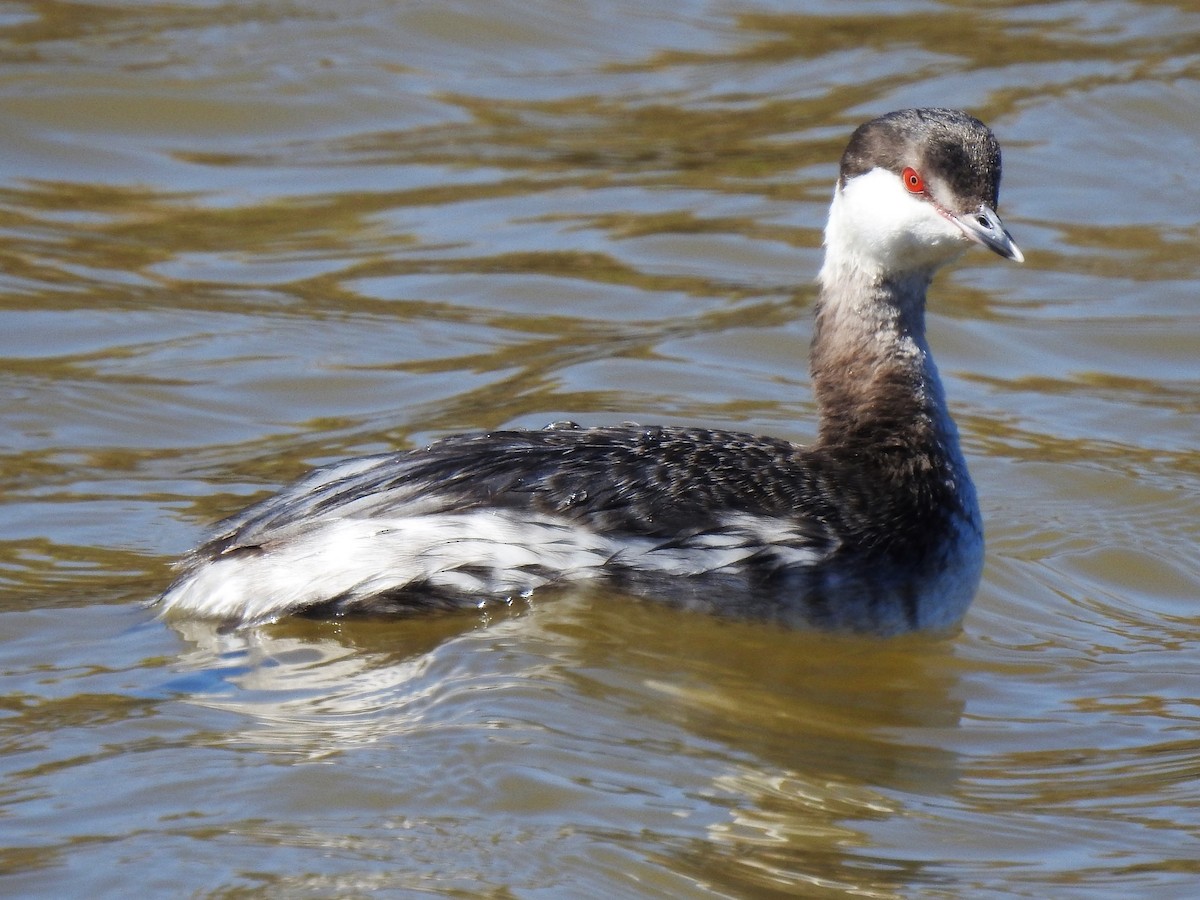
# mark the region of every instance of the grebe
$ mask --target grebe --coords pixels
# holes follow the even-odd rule
[[[621,588],[683,607],[797,625],[883,634],[954,627],[966,611],[982,576],[983,538],[978,504],[925,336],[925,294],[934,272],[975,242],[1019,263],[1024,258],[995,212],[1002,164],[998,142],[985,124],[961,111],[933,108],[896,111],[859,126],[843,154],[827,225],[811,353],[812,383],[819,410],[818,439],[810,446],[736,432],[677,427],[551,425],[545,428],[450,436],[421,449],[357,458],[321,469],[229,519],[182,563],[182,573],[158,601],[163,613],[249,626],[289,615],[393,614],[509,602],[551,583],[604,578]]]

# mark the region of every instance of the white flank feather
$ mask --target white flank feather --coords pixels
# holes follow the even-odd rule
[[[678,545],[664,546],[657,538],[615,539],[547,517],[536,518],[498,510],[379,519],[330,519],[317,524],[273,547],[229,553],[207,562],[184,576],[160,600],[161,613],[247,623],[269,621],[332,598],[352,603],[414,585],[478,595],[480,604],[494,598],[521,596],[552,581],[582,580],[595,577],[614,562],[671,575],[684,576],[719,572],[763,551],[764,542],[788,541],[773,548],[782,563],[805,564],[816,561],[816,551],[795,544],[804,540],[789,523],[747,515],[731,517],[728,530],[697,536]]]

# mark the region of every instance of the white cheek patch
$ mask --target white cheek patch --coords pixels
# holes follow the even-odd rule
[[[923,268],[931,269],[949,261],[965,249],[969,242],[960,229],[939,212],[930,201],[907,191],[899,177],[884,169],[877,168],[851,179],[835,191],[825,235],[827,251],[826,269],[847,267],[871,273],[900,272]]]

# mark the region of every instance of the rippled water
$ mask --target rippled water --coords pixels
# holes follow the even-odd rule
[[[22,896],[878,897],[1189,897],[1200,893],[1200,460],[1196,451],[1200,405],[1200,13],[1188,2],[933,3],[631,2],[266,2],[253,4],[12,2],[0,7],[0,894]],[[813,276],[837,157],[852,126],[881,111],[913,104],[963,105],[993,124],[1007,151],[1002,212],[1029,259],[1023,268],[974,252],[935,285],[929,328],[982,497],[990,548],[984,584],[960,636],[883,642],[786,632],[680,614],[596,591],[547,595],[509,613],[397,623],[287,622],[238,636],[160,624],[143,606],[211,521],[324,460],[424,441],[448,431],[551,422],[690,421],[811,439],[814,410],[804,371]]]

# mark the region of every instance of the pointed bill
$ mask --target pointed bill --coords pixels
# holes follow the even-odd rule
[[[992,250],[1001,256],[1019,263],[1024,261],[1023,254],[995,211],[987,203],[982,203],[973,213],[957,214],[943,211],[946,216],[959,227],[968,238]]]

